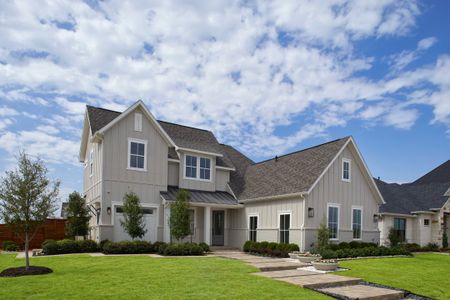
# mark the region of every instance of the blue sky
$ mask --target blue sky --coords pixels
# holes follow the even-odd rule
[[[82,178],[78,155],[85,104],[123,110],[141,98],[157,118],[213,130],[220,141],[235,146],[256,161],[279,155],[348,135],[353,135],[373,175],[388,181],[410,182],[450,158],[450,41],[448,35],[450,5],[448,1],[351,1],[337,0],[310,2],[304,1],[223,1],[194,2],[176,1],[163,4],[150,1],[101,1],[74,2],[2,1],[0,8],[0,172],[13,168],[16,155],[22,150],[47,161],[52,178],[61,178],[63,199],[72,190],[82,191]]]

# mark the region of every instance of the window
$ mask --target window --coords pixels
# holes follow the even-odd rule
[[[142,213],[145,215],[151,214],[150,215],[154,213],[154,209],[150,208],[141,208]],[[116,213],[123,213],[124,211],[123,212],[123,207],[121,206],[117,206],[115,207]]]
[[[211,159],[203,157],[199,157],[190,155],[185,155],[185,178],[191,178],[200,180],[204,180],[211,181]]]
[[[189,209],[189,213],[190,227],[190,235],[194,235],[195,233],[195,210],[191,209]]]
[[[360,208],[352,208],[352,223],[353,239],[361,239],[362,225],[362,209]]]
[[[254,215],[256,216],[249,216],[249,240],[256,242],[257,240],[257,234],[258,220],[258,216]]]
[[[350,182],[351,178],[351,161],[348,159],[343,159],[342,162],[342,180],[345,181]]]
[[[186,155],[186,177],[193,178],[197,178],[197,158],[198,157]]]
[[[202,179],[209,180],[210,178],[210,173],[211,163],[210,159],[206,158],[200,158],[200,178]]]
[[[280,231],[280,243],[284,243],[287,244],[289,243],[289,239],[290,219],[290,214],[286,213],[282,213],[284,214],[280,214],[280,226],[279,224]]]
[[[430,222],[430,219],[424,219],[424,226],[429,226]]]
[[[339,207],[336,205],[329,205],[328,208],[328,218],[327,216],[328,222],[328,227],[331,241],[332,240],[336,240],[338,239],[339,221]]]
[[[93,173],[93,159],[94,153],[92,149],[90,152],[89,162],[90,168],[90,174],[92,177]]]
[[[130,169],[137,170],[146,171],[146,148],[147,142],[145,141],[133,139],[129,139],[129,155],[128,168]]]
[[[406,240],[406,219],[402,218],[394,218],[394,228],[397,239],[398,238],[400,242],[405,242]]]
[[[134,130],[140,132],[142,131],[142,114],[140,113],[135,113],[135,126]]]

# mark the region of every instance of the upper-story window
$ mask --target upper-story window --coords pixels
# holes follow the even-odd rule
[[[348,159],[344,159],[346,158],[342,159],[342,180],[345,181],[350,182],[351,180],[351,161]]]
[[[135,113],[134,116],[134,130],[140,132],[142,131],[142,114],[140,113]]]
[[[94,153],[92,149],[90,152],[89,158],[90,174],[92,177],[93,173],[93,161]]]
[[[128,155],[128,169],[143,171],[146,171],[147,167],[146,166],[147,155],[146,152],[147,145],[147,141],[142,140],[132,139],[130,138],[128,141],[128,150],[129,148]]]
[[[203,180],[211,180],[211,159],[203,157],[199,157],[190,155],[185,155],[185,177],[188,178]]]

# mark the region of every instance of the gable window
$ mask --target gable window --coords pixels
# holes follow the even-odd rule
[[[253,216],[249,216],[249,240],[252,241],[256,242],[257,240],[257,234],[258,220],[258,216],[254,215]]]
[[[394,228],[396,237],[399,239],[399,242],[405,242],[406,240],[406,219],[404,218],[394,218]]]
[[[90,172],[90,176],[94,175],[93,174],[93,159],[94,153],[92,149],[90,152],[89,160]]]
[[[342,180],[348,182],[352,181],[351,180],[351,161],[348,159],[344,159],[346,158],[342,159]]]
[[[185,155],[185,177],[200,180],[211,181],[211,159],[209,158],[193,156],[194,155]]]
[[[283,213],[278,217],[280,218],[279,233],[280,237],[279,242],[282,243],[288,244],[289,242],[290,219],[291,216],[290,213]]]
[[[129,154],[128,161],[128,169],[143,171],[146,171],[146,156],[147,141],[139,140],[130,138],[129,141],[128,150]]]
[[[327,224],[328,222],[329,236],[330,240],[337,240],[338,238],[339,224],[339,206],[330,204],[328,205]]]
[[[140,132],[142,131],[142,114],[140,113],[135,113],[134,115],[135,121],[134,119],[135,123],[134,126],[134,130]]]
[[[362,209],[360,208],[352,208],[352,223],[353,239],[361,239],[362,225]]]
[[[197,178],[197,157],[188,155],[186,157],[186,168],[185,173],[186,177],[193,178]]]
[[[424,219],[424,226],[429,226],[430,222],[430,219]]]

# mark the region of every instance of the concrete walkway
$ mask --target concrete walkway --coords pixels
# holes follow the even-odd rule
[[[362,280],[358,278],[328,274],[323,274],[302,269],[310,264],[304,264],[296,260],[285,258],[278,258],[260,257],[237,251],[217,251],[212,254],[214,255],[227,258],[240,260],[259,269],[261,272],[253,273],[254,275],[268,278],[293,284],[303,288],[307,288],[315,290],[333,297],[337,299],[354,299],[387,300],[400,299],[404,298],[404,292],[402,291],[378,287],[362,284]]]

